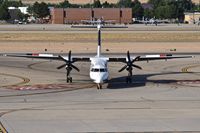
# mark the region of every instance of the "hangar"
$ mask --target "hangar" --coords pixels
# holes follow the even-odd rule
[[[105,20],[114,20],[115,23],[123,24],[127,24],[132,22],[132,9],[130,8],[55,8],[51,9],[51,20],[52,24],[77,24],[81,23],[81,20],[93,20],[97,19],[102,18]]]

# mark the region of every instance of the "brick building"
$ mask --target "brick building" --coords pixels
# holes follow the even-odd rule
[[[103,17],[104,20],[115,20],[115,23],[131,23],[132,21],[132,9],[130,8],[54,8],[52,9],[51,10],[51,16],[52,24],[66,24],[66,23],[70,24],[81,23],[81,20],[86,20],[99,19]]]

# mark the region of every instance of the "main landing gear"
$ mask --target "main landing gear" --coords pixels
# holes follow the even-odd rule
[[[66,73],[66,82],[68,83],[72,83],[72,77],[70,75],[70,71],[71,73],[72,69],[74,69],[79,72],[80,70],[75,66],[73,64],[75,61],[72,60],[71,55],[71,51],[69,51],[68,58],[69,59],[64,58],[64,57],[59,55],[60,60],[64,61],[66,63],[56,68],[58,69],[62,69],[61,68],[65,67],[67,72]]]
[[[138,56],[133,59],[131,59],[129,51],[127,51],[127,57],[128,61],[124,62],[127,64],[118,71],[121,72],[125,70],[129,71],[128,72],[128,76],[126,78],[126,83],[132,83],[132,72],[133,68],[143,69],[139,66],[134,64],[134,62],[139,60],[140,58],[140,56]]]
[[[66,82],[68,83],[72,83],[72,77],[68,77],[67,75]]]
[[[97,89],[102,89],[102,84],[97,84]]]

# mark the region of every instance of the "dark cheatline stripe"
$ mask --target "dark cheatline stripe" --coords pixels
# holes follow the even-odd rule
[[[98,46],[101,46],[101,30],[98,30]]]

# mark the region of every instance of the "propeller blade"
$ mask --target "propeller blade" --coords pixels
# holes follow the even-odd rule
[[[135,61],[139,60],[140,56],[137,56],[131,63],[135,62]]]
[[[58,57],[65,62],[69,62],[67,60],[60,55]]]
[[[131,65],[134,67],[142,70],[143,69],[139,66],[134,64]]]
[[[71,51],[70,49],[68,56],[68,61],[71,62]]]
[[[125,66],[121,68],[118,72],[121,72],[127,68],[127,65],[125,65]]]
[[[128,62],[131,62],[130,54],[128,50],[127,52]]]
[[[72,64],[71,63],[71,67],[78,71],[79,72],[80,71],[77,67]]]
[[[56,68],[59,69],[60,69],[66,66],[66,64],[64,64],[58,67]]]

